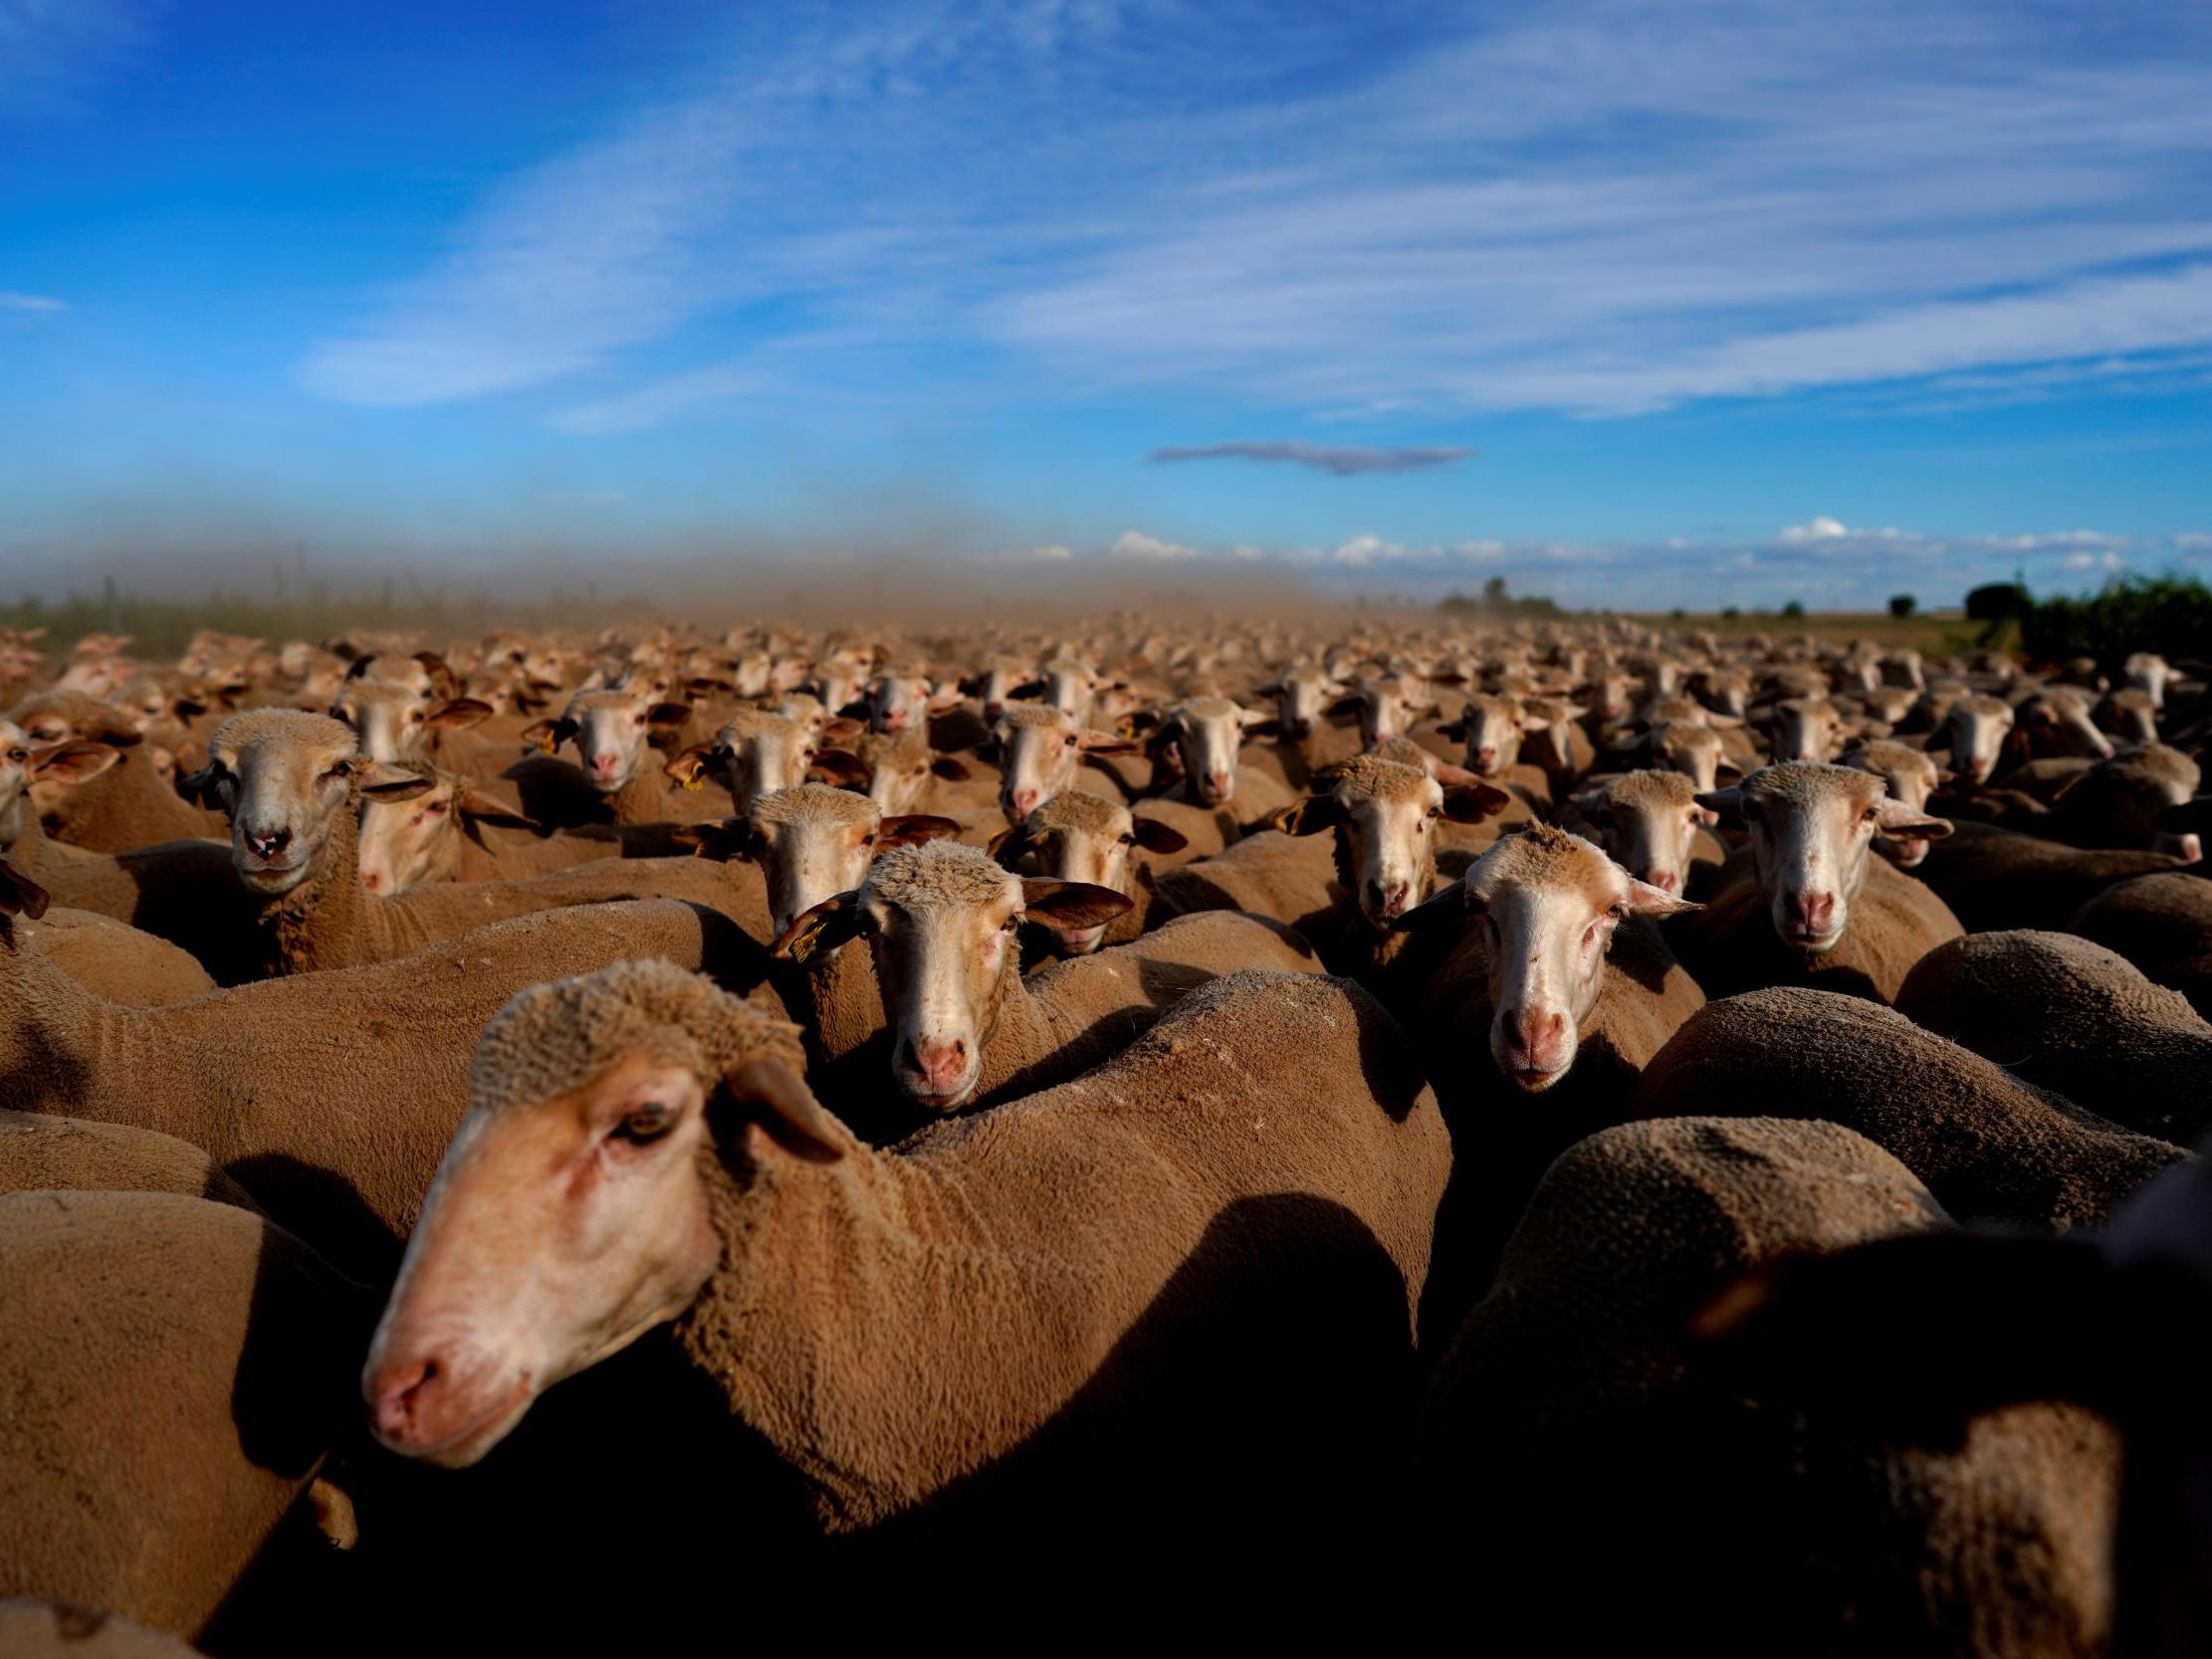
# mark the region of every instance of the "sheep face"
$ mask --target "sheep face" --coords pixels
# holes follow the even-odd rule
[[[739,813],[748,812],[760,797],[803,784],[821,745],[814,729],[797,722],[779,717],[753,715],[725,726],[713,745]]]
[[[2158,653],[2131,653],[2123,665],[2123,672],[2129,686],[2145,693],[2154,712],[2163,711],[2166,687],[2174,674],[2170,666]]]
[[[1927,802],[1942,776],[1935,762],[1923,752],[1897,742],[1884,740],[1863,745],[1846,756],[1842,763],[1882,778],[1888,797],[1916,813],[1925,813]],[[1876,836],[1874,849],[1900,869],[1912,869],[1924,861],[1930,844],[1926,836],[1881,834]]]
[[[1026,857],[1037,876],[1125,893],[1129,892],[1129,858],[1134,848],[1165,854],[1181,851],[1188,843],[1182,834],[1156,819],[1134,817],[1128,808],[1083,791],[1071,791],[1039,805],[1020,826],[1001,833],[992,842],[991,855],[1009,870]],[[1061,954],[1092,954],[1104,940],[1106,923],[1068,929],[1050,929]]]
[[[543,1390],[598,1361],[682,1311],[702,1289],[722,1253],[697,1163],[707,1152],[707,1088],[692,1070],[639,1054],[623,1057],[584,1085],[524,1111],[471,1111],[445,1154],[364,1363],[363,1388],[375,1436],[396,1453],[454,1469],[474,1464],[511,1431]]]
[[[1237,760],[1245,727],[1264,719],[1222,698],[1192,699],[1178,706],[1163,725],[1161,735],[1173,744],[1195,799],[1206,806],[1224,805],[1234,797]]]
[[[1500,840],[1466,873],[1460,906],[1477,914],[1485,943],[1491,1023],[1487,1037],[1497,1069],[1527,1093],[1542,1093],[1568,1074],[1579,1048],[1579,1026],[1594,1008],[1604,986],[1605,960],[1618,925],[1632,915],[1661,916],[1697,907],[1633,878],[1592,843],[1547,826],[1538,826]]]
[[[968,766],[955,758],[934,755],[920,727],[914,727],[894,737],[872,732],[855,739],[851,749],[867,772],[867,793],[883,814],[894,815],[910,812],[919,804],[934,775],[958,780],[970,775]]]
[[[1777,762],[1826,763],[1837,753],[1845,736],[1846,721],[1840,710],[1825,698],[1791,698],[1777,704],[1771,718],[1770,734],[1773,757]]]
[[[1339,874],[1369,926],[1382,932],[1430,898],[1436,881],[1436,831],[1444,818],[1472,824],[1503,810],[1510,798],[1492,786],[1470,781],[1448,789],[1422,769],[1363,755],[1339,768],[1329,795],[1306,798],[1277,816],[1276,827],[1293,836],[1334,829],[1337,835]]]
[[[2098,708],[2098,717],[2103,728],[2122,743],[2138,746],[2158,741],[2157,710],[2148,693],[2139,688],[2130,686],[2111,692]]]
[[[378,761],[397,762],[415,750],[426,712],[423,696],[412,689],[381,680],[358,679],[345,682],[327,713],[354,729],[360,753]]]
[[[1102,678],[1097,671],[1079,659],[1059,658],[1048,664],[1043,674],[1042,696],[1045,707],[1060,710],[1077,727],[1091,724],[1097,696],[1102,684]]]
[[[1517,763],[1525,735],[1549,724],[1529,714],[1517,700],[1493,696],[1479,696],[1469,700],[1457,726],[1466,742],[1465,767],[1483,776],[1497,776]]]
[[[1601,848],[1635,878],[1662,892],[1679,897],[1685,890],[1696,831],[1717,821],[1717,813],[1699,804],[1694,779],[1678,771],[1649,770],[1627,774],[1573,798],[1573,805],[1598,829]]]
[[[774,925],[779,934],[791,927],[803,913],[835,895],[859,887],[875,854],[883,823],[882,814],[869,798],[818,784],[808,784],[756,797],[750,816],[750,842],[746,855],[762,866]]]
[[[1303,741],[1318,730],[1334,689],[1323,670],[1309,666],[1291,670],[1260,690],[1259,695],[1272,697],[1276,703],[1278,723],[1283,735],[1293,741]]]
[[[1700,803],[1720,811],[1740,812],[1749,828],[1756,872],[1779,937],[1809,954],[1824,954],[1840,943],[1848,927],[1851,904],[1864,882],[1869,854],[1878,834],[1902,839],[1938,839],[1951,833],[1948,821],[1929,817],[1889,797],[1880,778],[1853,768],[1788,761],[1760,769],[1732,788],[1699,797]]]
[[[868,709],[871,729],[883,733],[897,733],[926,727],[936,687],[930,679],[918,676],[885,676],[877,681],[869,694]]]
[[[1083,728],[1060,709],[1014,706],[1004,711],[995,729],[1003,769],[999,804],[1008,824],[1020,824],[1037,805],[1072,788],[1084,753],[1131,752],[1138,744],[1102,731]]]
[[[391,896],[442,880],[452,874],[459,853],[460,817],[456,806],[462,788],[451,778],[437,778],[424,794],[406,802],[364,801],[359,824],[359,864],[361,883],[368,892]]]
[[[1654,726],[1651,735],[1651,753],[1656,766],[1685,776],[1698,792],[1709,792],[1719,786],[1724,765],[1732,773],[1735,769],[1726,761],[1723,741],[1717,732],[1702,725],[1672,723]]]
[[[1970,695],[1954,702],[1946,712],[1941,730],[1950,752],[1952,772],[1973,785],[1988,783],[2000,760],[2016,722],[2014,711],[2000,700]]]
[[[559,721],[542,721],[523,733],[526,740],[539,742],[550,754],[566,742],[573,742],[588,783],[607,795],[619,792],[638,776],[644,764],[656,725],[680,725],[689,712],[681,706],[660,704],[650,684],[619,690],[586,690],[573,695]]]
[[[2091,698],[2077,687],[2053,686],[2025,701],[2017,711],[2018,719],[2034,755],[2045,757],[2088,756],[2110,758],[2114,751],[2109,738],[2093,724]]]
[[[232,820],[233,865],[248,891],[268,898],[290,893],[322,868],[335,825],[361,798],[408,799],[428,791],[429,780],[358,755],[353,732],[336,721],[296,711],[265,711],[228,720],[212,735],[208,767],[182,782],[191,793],[218,801]]]
[[[1392,737],[1403,736],[1431,704],[1419,682],[1411,677],[1362,679],[1348,698],[1336,708],[1357,715],[1363,745],[1370,748]]]

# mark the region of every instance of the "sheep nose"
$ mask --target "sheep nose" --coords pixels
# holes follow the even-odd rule
[[[426,1426],[443,1392],[436,1387],[441,1373],[435,1358],[382,1367],[363,1380],[372,1427],[377,1436],[396,1449],[430,1442],[435,1436]]]
[[[950,1096],[961,1087],[966,1075],[969,1050],[964,1038],[946,1042],[923,1041],[912,1046],[910,1066],[923,1085],[923,1092],[934,1096]]]
[[[1506,1023],[1511,1046],[1527,1063],[1527,1069],[1537,1071],[1555,1070],[1563,1048],[1565,1025],[1563,1013],[1555,1012],[1539,1015],[1524,1009],[1509,1012]]]
[[[282,854],[292,840],[290,828],[281,828],[273,831],[260,833],[248,832],[244,837],[247,849],[253,856],[266,860],[276,858]]]
[[[1475,750],[1475,769],[1479,771],[1493,771],[1497,766],[1497,749],[1493,746],[1481,746]]]
[[[1040,793],[1037,789],[1024,787],[1011,791],[1006,799],[1010,809],[1006,814],[1010,821],[1017,823],[1024,821],[1032,810],[1039,804]]]
[[[1835,898],[1831,893],[1799,893],[1790,895],[1786,901],[1786,910],[1790,920],[1797,930],[1809,934],[1823,934],[1831,931],[1834,922]]]
[[[1211,801],[1224,801],[1230,797],[1233,785],[1232,775],[1225,771],[1215,770],[1207,772],[1204,782],[1205,791]]]
[[[882,721],[882,729],[888,733],[896,733],[906,729],[910,722],[909,712],[903,707],[886,712]]]
[[[620,755],[612,751],[600,751],[592,754],[589,764],[592,775],[602,777],[612,777],[620,767]]]
[[[1388,882],[1373,880],[1368,884],[1373,908],[1377,914],[1386,919],[1396,918],[1404,914],[1410,893],[1410,883],[1403,880]]]
[[[363,888],[370,893],[380,893],[384,889],[386,877],[379,871],[363,871],[361,877]]]
[[[1669,894],[1675,893],[1679,886],[1679,878],[1673,870],[1655,867],[1647,871],[1642,879],[1650,885]]]

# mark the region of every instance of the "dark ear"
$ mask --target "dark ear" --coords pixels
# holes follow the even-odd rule
[[[1031,850],[1032,844],[1023,825],[1013,825],[992,836],[987,847],[988,854],[1003,868],[1010,869]]]
[[[772,945],[771,954],[779,959],[802,963],[819,953],[835,949],[857,935],[859,917],[857,890],[848,890],[819,903],[801,915]]]
[[[2156,822],[2159,829],[2175,833],[2184,833],[2212,829],[2212,796],[2200,796],[2169,808],[2160,814]]]
[[[1065,932],[1104,926],[1133,908],[1133,901],[1125,894],[1098,885],[1045,878],[1025,878],[1021,881],[1025,919]]]
[[[389,804],[413,799],[429,791],[434,785],[434,779],[384,762],[357,762],[360,768],[356,773],[356,788],[364,799]]]
[[[180,721],[189,721],[207,712],[207,705],[202,701],[191,697],[179,696],[170,704],[172,716]]]
[[[960,834],[963,826],[955,820],[940,816],[913,814],[892,816],[883,819],[877,833],[876,847],[879,852],[898,847],[918,845],[929,841],[954,837]]]
[[[980,741],[975,745],[972,751],[980,762],[996,766],[1001,759],[1002,745],[997,735],[994,733]]]
[[[703,787],[711,765],[727,758],[727,751],[715,744],[692,745],[672,757],[663,766],[664,775],[688,790],[697,791]]]
[[[1133,737],[1140,732],[1163,726],[1161,716],[1155,711],[1136,711],[1123,716],[1117,723],[1116,730],[1120,736]]]
[[[1188,838],[1179,831],[1159,820],[1142,816],[1133,818],[1133,842],[1139,848],[1156,854],[1169,855],[1183,851],[1189,846]]]
[[[1357,695],[1349,695],[1339,698],[1327,706],[1324,711],[1325,716],[1331,718],[1339,718],[1355,716],[1360,712],[1362,701]]]
[[[674,731],[679,729],[689,721],[692,712],[689,704],[671,701],[658,703],[650,707],[647,713],[648,726],[658,731]]]
[[[63,743],[35,758],[29,772],[30,781],[80,784],[100,775],[123,758],[120,751],[109,744],[84,740]]]
[[[839,748],[822,748],[817,750],[809,764],[808,771],[841,786],[868,787],[872,781],[872,768],[858,756]]]
[[[1455,822],[1466,824],[1478,823],[1502,813],[1511,803],[1512,797],[1505,791],[1484,783],[1458,785],[1445,789],[1442,803],[1445,816]]]
[[[675,845],[690,848],[694,855],[722,862],[755,860],[763,848],[758,830],[747,819],[731,819],[718,822],[673,825],[668,832],[668,840]]]
[[[556,720],[542,720],[535,723],[521,733],[521,740],[538,747],[547,754],[554,754],[561,744],[572,739],[577,729],[576,723],[564,716]]]
[[[1466,675],[1455,672],[1449,672],[1444,674],[1427,676],[1429,683],[1441,686],[1458,687],[1464,686],[1468,683]]]
[[[984,675],[969,675],[958,680],[958,689],[965,696],[972,697],[981,696],[984,684]]]
[[[1454,923],[1473,913],[1476,907],[1463,879],[1446,885],[1422,904],[1404,913],[1392,922],[1390,931],[1412,933]]]
[[[212,761],[196,771],[179,775],[174,782],[175,792],[184,799],[204,809],[212,810],[221,806],[220,786],[229,776],[227,769],[217,762]]]
[[[537,833],[542,827],[538,821],[524,814],[520,810],[481,791],[472,788],[464,790],[456,799],[456,808],[467,822],[522,829]]]
[[[1725,788],[1697,794],[1693,797],[1698,805],[1719,814],[1722,818],[1739,822],[1743,821],[1743,797],[1740,785],[1732,785]]]
[[[1454,740],[1463,740],[1467,734],[1467,722],[1463,719],[1439,725],[1437,729],[1439,735]]]
[[[799,1077],[781,1059],[762,1058],[746,1062],[728,1074],[723,1083],[731,1098],[745,1109],[748,1121],[758,1126],[774,1144],[804,1161],[820,1163],[835,1162],[845,1155],[845,1138]]]
[[[1344,810],[1333,794],[1308,796],[1268,815],[1265,826],[1290,836],[1301,837],[1330,829],[1347,821]]]
[[[350,656],[351,664],[344,677],[347,681],[365,678],[373,663],[373,657],[353,654],[349,646],[342,645],[333,649],[341,656]]]
[[[1715,766],[1715,780],[1724,784],[1739,782],[1744,774],[1740,766],[1730,760],[1719,760]]]
[[[1033,679],[1019,684],[1008,690],[1006,695],[1009,700],[1028,700],[1041,697],[1046,689],[1046,683],[1041,679]]]
[[[426,727],[434,729],[464,729],[475,726],[487,719],[495,712],[491,704],[472,698],[454,698],[429,710],[425,720]]]
[[[931,764],[932,774],[949,781],[965,781],[973,776],[972,769],[964,762],[953,756],[941,755],[934,758]]]
[[[1282,731],[1280,719],[1273,717],[1265,717],[1260,719],[1246,723],[1242,726],[1242,735],[1247,738],[1280,736]]]
[[[1768,1261],[1705,1305],[1691,1318],[1690,1334],[1739,1384],[1782,1399],[1813,1400],[1907,1436],[1947,1444],[1972,1413],[2026,1398],[2066,1398],[2097,1407],[2135,1369],[2121,1288],[2095,1243],[2076,1238],[2006,1237],[1932,1231],[1880,1240],[1828,1255],[1790,1255]]]
[[[831,743],[843,741],[863,733],[867,728],[864,721],[838,716],[825,721],[821,728],[821,736],[823,740]]]
[[[442,656],[434,652],[425,650],[413,653],[413,660],[425,670],[435,691],[446,699],[459,700],[459,678]]]
[[[19,915],[34,921],[45,915],[51,902],[48,892],[4,860],[0,860],[0,913]]]

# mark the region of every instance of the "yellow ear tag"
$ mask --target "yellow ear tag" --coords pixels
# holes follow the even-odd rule
[[[688,792],[700,792],[705,787],[700,769],[695,768],[682,780],[682,787]]]

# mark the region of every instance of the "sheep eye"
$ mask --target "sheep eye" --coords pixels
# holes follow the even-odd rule
[[[442,815],[449,811],[449,803],[440,801],[429,804],[425,809],[425,814],[431,816]]]
[[[1064,746],[1072,747],[1076,746],[1078,742],[1078,738],[1073,735],[1069,735],[1064,740]]]
[[[1862,814],[1862,822],[1872,825],[1877,822],[1879,817],[1878,808],[1870,807]]]
[[[12,761],[22,762],[29,758],[28,750],[20,748],[13,748],[8,753],[8,758]]]
[[[610,1134],[608,1138],[643,1144],[664,1136],[673,1126],[676,1115],[672,1107],[656,1102],[640,1106],[627,1114]]]
[[[1003,933],[1010,933],[1016,931],[1023,919],[1022,914],[1017,912],[1006,919],[999,930]]]
[[[347,763],[341,762],[322,774],[321,781],[327,783],[343,781],[348,775]]]
[[[861,846],[873,846],[879,838],[876,832],[867,832],[861,836]]]

